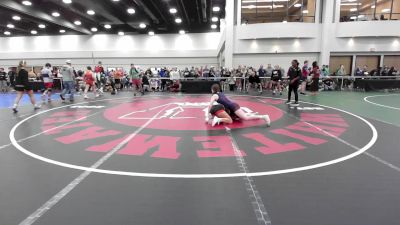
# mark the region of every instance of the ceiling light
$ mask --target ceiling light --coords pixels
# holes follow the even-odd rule
[[[217,27],[217,25],[216,24],[212,24],[211,27],[212,29],[216,29]]]
[[[125,34],[125,33],[121,31],[119,32],[118,33],[119,36],[124,36]]]
[[[11,36],[11,32],[7,31],[5,31],[4,34],[5,35],[9,36],[10,34]]]
[[[212,22],[218,22],[219,18],[218,20],[218,17],[212,17]]]
[[[156,34],[152,31],[151,31],[148,33],[150,36],[154,36]]]
[[[175,22],[179,24],[180,23],[182,23],[182,19],[181,18],[177,18],[176,17]]]
[[[72,0],[64,0],[62,1],[66,4],[71,4],[72,2]]]
[[[107,29],[111,29],[111,25],[107,24],[103,26]]]
[[[177,13],[177,9],[175,8],[170,8],[169,11],[171,14],[176,14]]]
[[[350,11],[353,12],[357,11],[357,8],[351,8]]]
[[[146,28],[146,24],[142,23],[138,26],[143,29]]]
[[[74,24],[80,26],[82,24],[81,21],[78,20],[74,22]]]
[[[94,27],[92,28],[91,29],[92,32],[97,32],[98,30],[98,29]]]
[[[12,19],[17,21],[21,20],[21,17],[17,16],[13,16]]]
[[[179,34],[184,35],[186,32],[184,30],[180,30],[179,33]]]
[[[214,6],[213,9],[214,12],[219,12],[220,11],[220,7],[216,6]]]
[[[31,34],[36,35],[38,32],[36,30],[32,30],[31,33]]]
[[[57,12],[53,12],[52,15],[54,17],[59,17],[60,15],[61,14]]]
[[[95,11],[93,10],[88,10],[87,13],[89,15],[95,15]]]
[[[119,0],[111,0],[114,2],[119,2]]]
[[[63,30],[58,31],[61,33],[65,33],[67,31]]]
[[[381,12],[386,13],[390,12],[390,9],[388,8],[384,9],[382,9]]]
[[[135,13],[135,9],[131,8],[128,8],[127,11],[129,14],[134,14]]]
[[[7,24],[7,27],[11,29],[15,28],[16,27],[12,24]]]
[[[43,24],[39,24],[38,27],[42,29],[43,29],[47,27]]]
[[[27,6],[31,6],[33,4],[29,1],[22,1],[22,4]]]
[[[293,6],[297,8],[298,8],[302,6],[302,4],[298,3]]]

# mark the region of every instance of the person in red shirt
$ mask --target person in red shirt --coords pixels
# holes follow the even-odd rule
[[[316,61],[315,60],[312,64],[312,72],[311,70],[312,78],[311,91],[311,95],[316,95],[319,89],[319,85],[320,71],[319,66],[318,66]]]
[[[90,66],[88,66],[83,79],[86,85],[86,87],[84,93],[84,98],[87,99],[88,99],[87,93],[89,90],[89,88],[91,88],[96,98],[100,96],[96,93],[96,88],[94,76],[92,69]]]

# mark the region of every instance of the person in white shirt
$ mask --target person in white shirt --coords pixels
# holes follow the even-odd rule
[[[51,102],[51,97],[53,85],[53,74],[51,69],[51,65],[50,63],[46,63],[45,67],[41,70],[41,77],[44,83],[45,90],[42,95],[42,101],[45,102],[46,100],[46,95],[47,97],[48,102]]]
[[[175,81],[180,79],[180,74],[178,70],[177,72],[177,67],[174,67],[171,72],[170,75],[171,80]]]

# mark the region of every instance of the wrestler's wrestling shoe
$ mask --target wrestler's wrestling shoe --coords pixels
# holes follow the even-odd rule
[[[212,125],[214,128],[215,125],[219,125],[221,121],[221,119],[215,116],[212,121]]]
[[[266,123],[267,126],[269,127],[271,124],[270,117],[268,115],[264,115],[262,119],[264,119]]]

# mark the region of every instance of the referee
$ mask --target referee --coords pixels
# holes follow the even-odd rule
[[[299,83],[302,75],[301,70],[299,67],[299,63],[296,59],[292,61],[292,66],[289,68],[288,73],[289,81],[288,100],[286,103],[286,104],[290,104],[293,106],[298,106],[298,93]],[[295,97],[295,101],[292,105],[291,100],[291,94],[293,90]]]

